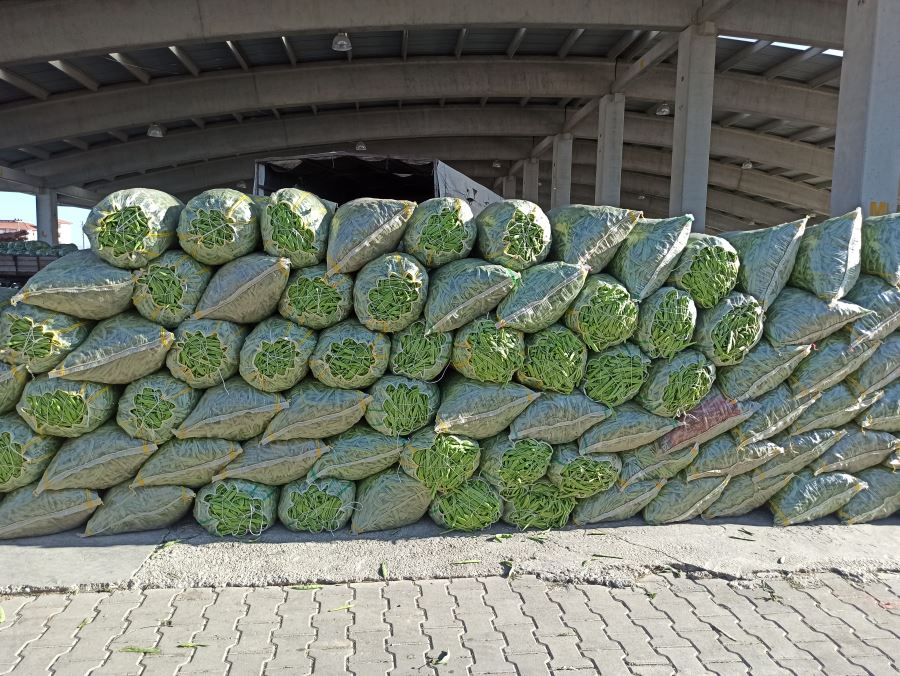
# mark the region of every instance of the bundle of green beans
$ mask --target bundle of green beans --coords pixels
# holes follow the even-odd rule
[[[405,436],[425,426],[434,416],[440,401],[440,393],[437,385],[399,376],[384,376],[368,391],[372,398],[365,412],[366,421],[379,432],[392,436]]]
[[[389,366],[392,373],[424,381],[431,381],[439,378],[449,362],[452,350],[453,334],[449,332],[425,334],[426,329],[424,320],[417,320],[405,329],[393,335]]]
[[[622,465],[619,455],[614,453],[580,455],[576,444],[571,443],[557,446],[550,464],[547,475],[550,482],[558,488],[561,496],[579,499],[584,499],[611,488],[618,478]]]
[[[280,338],[274,341],[262,341],[253,361],[254,366],[264,377],[271,378],[285,375],[289,369],[293,368],[298,355],[297,345],[287,338]]]
[[[736,284],[740,265],[737,251],[727,240],[718,237],[697,233],[692,233],[677,265],[669,277],[669,283],[687,291],[701,308],[710,309],[730,292]]]
[[[88,412],[88,406],[84,397],[76,393],[60,390],[54,390],[36,395],[26,397],[28,407],[31,414],[40,427],[71,428],[83,424]]]
[[[499,520],[502,512],[502,502],[498,491],[483,478],[475,477],[446,493],[437,496],[430,505],[429,514],[436,524],[446,529],[470,532],[482,530]]]
[[[395,321],[409,314],[420,297],[421,284],[407,275],[393,274],[387,278],[381,280],[368,292],[369,310],[373,317],[380,321]]]
[[[85,341],[91,330],[92,323],[67,314],[44,309],[23,303],[13,307],[7,307],[0,315],[0,357],[9,364],[25,366],[32,375],[48,371],[59,365],[69,354]]]
[[[222,367],[225,361],[225,347],[218,335],[207,335],[200,331],[192,332],[187,330],[179,340],[180,348],[178,355],[178,363],[197,378],[205,378],[218,372]]]
[[[696,306],[687,292],[671,287],[663,287],[641,303],[635,339],[640,348],[653,359],[670,359],[677,353],[688,347],[691,343],[697,316]]]
[[[545,442],[529,438],[512,441],[503,433],[484,442],[481,466],[481,475],[499,490],[502,497],[508,499],[526,487],[541,479],[547,472],[553,453],[553,447]]]
[[[54,335],[49,332],[45,332],[41,326],[37,325],[30,318],[18,317],[11,322],[9,328],[9,337],[7,341],[7,346],[10,350],[22,354],[28,360],[42,359],[49,356],[54,346]]]
[[[669,417],[677,417],[695,407],[709,391],[715,378],[716,367],[700,353],[694,350],[686,350],[679,353],[669,362],[660,360],[653,363],[650,369],[648,378],[638,395],[637,400],[644,408],[654,414]]]
[[[0,436],[0,486],[2,486],[12,479],[20,475],[25,461],[21,451],[21,445],[13,442],[11,434],[7,432],[3,432]]]
[[[272,525],[275,519],[276,501],[279,488],[240,479],[226,479],[207,485],[197,493],[194,511],[195,517],[212,535],[242,537],[248,535],[258,536]]]
[[[523,488],[508,499],[504,507],[503,520],[508,523],[522,529],[535,528],[543,530],[565,527],[576,504],[575,498],[563,496],[558,488],[546,480],[540,480],[535,483]]]
[[[501,384],[509,382],[515,373],[523,364],[525,353],[524,334],[518,330],[507,328],[498,328],[490,318],[482,318],[469,323],[457,332],[453,342],[452,363],[454,369],[466,377],[483,382]]]
[[[565,313],[564,320],[567,326],[578,334],[591,351],[600,351],[625,341],[632,335],[637,325],[638,305],[622,284],[609,275],[600,274],[590,276],[579,294]]]
[[[149,387],[146,387],[133,395],[132,400],[132,407],[130,412],[133,417],[140,420],[143,427],[153,430],[158,430],[172,418],[176,405],[163,397],[160,390]]]
[[[651,360],[632,344],[628,342],[608,348],[600,353],[591,354],[587,362],[583,387],[585,394],[593,400],[611,407],[619,405],[633,398],[638,392],[647,378]]]
[[[134,252],[143,247],[145,239],[150,231],[149,222],[141,206],[128,206],[110,213],[101,218],[95,225],[97,239],[101,247],[109,249],[113,255],[120,256]]]
[[[461,435],[438,433],[425,429],[413,435],[404,446],[400,459],[401,466],[408,475],[418,480],[428,488],[434,495],[452,490],[461,485],[472,476],[478,467],[481,456],[481,448],[476,440]]]
[[[186,418],[201,398],[201,390],[196,390],[170,375],[168,371],[161,371],[134,381],[127,386],[119,401],[116,422],[125,432],[134,437],[161,444],[171,439],[175,430]]]
[[[541,224],[536,222],[534,213],[527,213],[516,209],[506,229],[503,239],[505,251],[508,255],[523,261],[531,261],[538,258],[542,250],[546,247],[545,236],[545,231]]]
[[[146,287],[149,295],[158,307],[173,310],[178,309],[184,294],[184,289],[181,280],[173,268],[162,266],[152,266],[144,276],[142,282]]]
[[[763,331],[763,311],[761,305],[750,295],[737,292],[733,292],[710,310],[704,310],[699,317],[695,336],[698,348],[717,366],[727,366],[739,364],[760,339]]]
[[[355,482],[331,478],[323,479],[302,479],[286,485],[282,490],[278,511],[279,519],[289,530],[313,533],[333,532],[344,526],[351,517],[355,495]]]
[[[587,361],[587,348],[573,332],[559,324],[554,324],[546,329],[527,336],[525,343],[525,359],[517,374],[517,379],[523,384],[540,390],[570,394],[583,379]]]
[[[134,281],[133,304],[140,314],[146,318],[173,330],[194,311],[213,274],[212,268],[197,261],[183,251],[171,250],[164,253],[145,267],[137,271]]]
[[[279,312],[284,317],[310,329],[323,329],[333,325],[349,317],[353,307],[352,293],[353,281],[349,275],[338,273],[326,277],[324,264],[298,270],[292,273],[287,287],[279,302]]]
[[[375,362],[375,358],[369,345],[350,338],[346,338],[338,342],[332,343],[329,350],[324,357],[324,361],[333,376],[341,380],[350,381],[363,377],[370,371]]]
[[[461,216],[461,208],[469,206],[461,200],[457,200],[452,208],[445,208],[429,214],[420,228],[414,250],[408,246],[408,250],[429,266],[436,266],[466,256],[470,251],[475,238],[474,224],[468,227],[471,216],[471,210],[467,208],[467,222]],[[417,215],[415,211],[407,229],[407,234],[414,227]],[[404,241],[408,243],[408,236]]]
[[[314,256],[318,253],[315,244],[315,234],[303,214],[294,212],[290,203],[280,201],[266,206],[266,215],[271,228],[271,237],[280,251],[303,253]]]

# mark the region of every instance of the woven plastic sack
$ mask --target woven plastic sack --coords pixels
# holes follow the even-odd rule
[[[351,531],[356,534],[373,531],[397,529],[415,523],[424,516],[428,509],[431,498],[431,491],[419,481],[396,469],[388,469],[361,482],[357,487],[357,504],[351,522]]]
[[[855,473],[870,467],[880,464],[900,449],[900,439],[888,432],[864,431],[853,425],[849,425],[843,429],[848,433],[823,454],[811,462],[808,468],[816,475],[835,471]]]
[[[498,521],[502,513],[502,500],[498,491],[489,483],[480,476],[468,480],[456,488],[434,498],[429,508],[429,515],[438,526],[444,529],[470,532],[484,529]]]
[[[596,454],[580,455],[575,444],[570,443],[556,446],[547,473],[547,479],[558,488],[561,496],[579,499],[584,499],[615,486],[622,464],[619,454]]]
[[[451,361],[454,369],[464,377],[482,382],[500,384],[510,382],[517,370],[521,368],[525,358],[525,345],[524,334],[520,331],[505,327],[497,327],[490,318],[482,317],[464,326],[455,333],[453,343]]]
[[[38,480],[60,446],[61,439],[36,434],[16,415],[12,413],[0,416],[0,494],[20,488]]]
[[[883,397],[865,411],[862,415],[857,418],[857,423],[865,430],[876,430],[900,433],[900,381],[896,381],[885,388]]]
[[[881,216],[872,216],[863,220],[861,259],[863,273],[880,277],[895,287],[900,287],[900,214],[895,213]]]
[[[199,488],[210,482],[218,472],[242,453],[241,444],[223,439],[200,438],[198,439],[174,439],[162,445],[142,466],[130,485],[134,487],[172,485]]]
[[[559,488],[543,479],[519,490],[505,502],[502,517],[504,522],[524,530],[531,528],[542,530],[564,528],[576,504],[575,498],[563,496]]]
[[[17,289],[8,287],[0,287],[0,308],[4,309],[10,306],[10,302],[13,297],[17,293]]]
[[[396,463],[399,459],[406,440],[400,437],[394,437],[382,434],[363,424],[360,424],[328,440],[330,451],[319,458],[310,470],[308,476],[313,479],[329,477],[347,480],[358,481],[378,473]]]
[[[862,211],[858,208],[850,212],[807,227],[801,241],[789,282],[792,286],[807,290],[827,302],[838,300],[848,293],[859,278],[861,263],[862,225]]]
[[[813,393],[822,392],[836,384],[861,366],[873,355],[880,345],[880,341],[871,341],[854,346],[852,336],[847,332],[843,331],[832,335],[817,343],[816,348],[808,357],[799,364],[787,381],[796,397],[805,397]]]
[[[868,314],[869,310],[849,302],[836,301],[829,304],[802,290],[787,286],[768,310],[764,328],[764,335],[774,347],[790,345],[806,345],[818,342],[845,326]]]
[[[451,358],[453,341],[453,332],[426,334],[426,321],[419,319],[401,331],[392,336],[391,354],[389,362],[389,370],[395,375],[404,376],[425,381],[436,381],[445,370]]]
[[[882,339],[900,327],[900,289],[892,286],[880,278],[868,275],[861,275],[855,286],[846,296],[849,301],[871,310],[872,314],[867,315],[858,319],[852,324],[851,329],[856,343],[865,341]]]
[[[785,287],[792,271],[800,245],[806,229],[807,217],[798,220],[767,228],[736,232],[723,233],[722,238],[729,242],[738,253],[741,263],[738,273],[738,285],[741,290],[751,295],[759,301],[765,311],[769,308]]]
[[[162,191],[145,188],[132,188],[111,193],[92,208],[82,228],[89,240],[93,251],[107,262],[121,268],[140,268],[169,248],[175,240],[179,217],[183,207],[181,201]]]
[[[674,268],[687,243],[693,220],[691,215],[661,219],[640,219],[620,246],[608,269],[609,273],[624,284],[635,300],[642,301],[662,286]]]
[[[734,428],[750,418],[758,410],[758,404],[754,402],[734,402],[723,397],[717,388],[713,388],[707,396],[695,407],[682,416],[682,425],[663,436],[653,443],[659,453],[671,453],[691,445],[704,443]]]
[[[138,379],[128,385],[119,400],[116,421],[119,426],[131,436],[160,444],[174,437],[174,429],[178,427],[195,407],[201,396],[201,391],[192,388],[181,381],[164,372],[160,372]]]
[[[349,275],[343,274],[325,275],[326,269],[324,265],[316,265],[293,272],[278,304],[278,311],[284,317],[302,326],[314,329],[324,329],[348,318],[353,310],[352,294],[353,280]]]
[[[251,197],[233,189],[217,188],[202,192],[188,201],[180,216],[177,233],[181,248],[198,261],[210,265],[221,265],[256,250],[260,238],[259,217],[260,207]]]
[[[175,431],[175,436],[181,439],[201,437],[211,437],[239,441],[247,440],[262,434],[274,416],[288,407],[289,401],[282,394],[264,392],[249,385],[242,378],[234,377],[220,385],[207,389],[193,410]]]
[[[647,379],[637,395],[636,401],[650,412],[661,416],[676,417],[692,409],[708,394],[715,378],[716,370],[715,365],[699,352],[692,350],[686,350],[679,353],[670,361],[658,360],[651,365]]]
[[[698,516],[718,499],[729,483],[730,477],[715,476],[687,482],[683,477],[677,477],[667,482],[656,497],[643,509],[643,517],[645,522],[651,525],[659,525],[687,521]]]
[[[413,202],[402,200],[367,198],[360,198],[349,201],[338,208],[331,220],[326,258],[328,275],[354,272],[361,269],[366,263],[394,250],[400,242],[408,221],[417,205]]]
[[[833,513],[848,503],[853,496],[867,488],[866,483],[850,474],[839,472],[833,472],[815,477],[810,471],[802,471],[795,478],[773,497],[768,502],[775,526],[786,526],[813,521]]]
[[[400,253],[391,253],[379,257],[365,265],[356,275],[353,291],[354,312],[359,322],[371,330],[385,332],[397,332],[407,327],[420,316],[427,298],[429,279],[425,268],[411,255]]]
[[[309,532],[316,533],[336,531],[348,523],[352,515],[356,494],[356,486],[354,482],[337,479],[320,479],[318,480],[301,480],[290,483],[282,488],[278,508],[278,519],[290,530],[297,532]]]
[[[819,397],[818,393],[802,398],[795,398],[789,387],[782,384],[755,400],[757,408],[751,417],[731,430],[732,437],[740,445],[746,445],[769,438],[788,428],[808,409],[814,404]]]
[[[86,339],[92,327],[92,323],[70,315],[47,310],[31,305],[21,304],[16,307],[7,308],[0,315],[0,358],[11,364],[24,366],[32,374],[42,373],[50,370],[57,365]]]
[[[613,409],[609,418],[585,431],[579,440],[579,452],[583,454],[621,452],[638,448],[651,443],[680,426],[681,422],[668,417],[656,416],[634,403],[627,403]]]
[[[288,259],[260,254],[249,254],[227,263],[216,271],[206,288],[192,316],[193,319],[215,319],[247,324],[261,321],[275,310],[288,282],[290,263]]]
[[[434,197],[418,204],[409,219],[403,238],[403,249],[429,268],[436,268],[452,261],[467,257],[474,246],[477,230],[471,208],[465,200],[457,197]]]
[[[645,353],[653,359],[670,359],[677,353],[691,345],[697,318],[697,309],[690,295],[685,291],[669,286],[663,286],[640,303],[639,315],[634,340]]]
[[[546,475],[553,453],[553,448],[548,443],[532,439],[511,440],[506,434],[499,434],[485,441],[482,445],[482,454],[479,474],[499,490],[501,496],[508,499],[524,488],[534,483]]]
[[[844,505],[837,512],[837,516],[843,523],[848,525],[866,523],[888,517],[900,510],[900,472],[893,472],[882,467],[873,467],[861,471],[855,476],[866,484],[866,490],[858,492]]]
[[[242,444],[243,452],[213,477],[213,481],[229,478],[238,478],[270,485],[283,485],[297,480],[305,476],[317,460],[331,449],[320,439],[296,439],[274,442],[263,445],[260,442],[261,437],[256,437]]]
[[[110,422],[78,438],[64,442],[49,464],[35,489],[35,494],[69,488],[106,489],[132,478],[141,466],[158,448],[155,444],[131,437],[114,423]]]
[[[48,310],[66,313],[85,319],[98,320],[108,318],[125,311],[130,307],[134,285],[132,272],[109,265],[91,251],[83,250],[59,258],[34,274],[11,300],[13,307],[22,301]]]
[[[572,515],[573,524],[580,526],[603,522],[622,521],[635,516],[656,497],[668,481],[662,480],[658,481],[648,480],[633,483],[624,488],[614,487],[584,500],[579,501]]]
[[[623,342],[633,334],[637,326],[638,312],[638,304],[629,294],[626,288],[615,279],[605,274],[589,276],[581,290],[564,315],[565,324],[579,335],[590,350],[599,351]]]
[[[625,488],[637,482],[669,480],[691,464],[699,453],[699,444],[688,446],[674,452],[662,453],[656,447],[654,443],[626,453],[622,455],[622,467],[618,484],[620,488]]]
[[[196,496],[193,513],[196,522],[214,536],[230,537],[258,536],[275,524],[279,493],[278,487],[237,479],[229,479],[209,484],[201,489]]]
[[[197,261],[183,251],[174,250],[166,252],[135,274],[132,302],[139,313],[146,318],[173,330],[194,311],[213,274],[212,268]]]
[[[592,353],[587,361],[582,389],[587,396],[596,401],[611,407],[616,407],[634,398],[647,380],[651,364],[651,360],[633,344],[627,342],[606,349],[599,353]]]
[[[224,321],[204,319],[205,320],[187,320],[180,325],[176,331],[174,344],[166,357],[166,365],[173,376],[196,388],[208,388],[221,383],[238,373],[240,352],[243,343],[248,331],[247,327]]]
[[[392,436],[406,436],[432,422],[440,402],[440,391],[437,385],[400,376],[383,376],[368,390],[372,399],[366,409],[365,418],[369,425],[379,432]]]
[[[439,434],[429,430],[421,430],[415,434],[405,443],[400,458],[400,466],[408,475],[420,481],[435,495],[454,490],[470,479],[478,468],[481,458],[481,448],[476,440],[461,435]]]
[[[775,476],[799,472],[837,443],[847,434],[846,430],[821,429],[798,435],[780,434],[772,438],[772,442],[784,449],[784,453],[774,457],[752,472],[753,482],[761,482]]]
[[[446,332],[459,328],[494,309],[520,281],[520,274],[500,265],[492,265],[483,260],[470,258],[450,262],[436,271],[431,278],[429,294],[424,310],[427,333]]]
[[[435,431],[466,435],[478,439],[484,439],[493,436],[503,430],[540,395],[521,385],[514,383],[499,385],[480,383],[460,377],[451,377],[442,390],[442,401],[436,415]]]
[[[860,396],[868,395],[886,387],[900,377],[900,332],[894,332],[886,337],[872,356],[858,369],[847,376],[844,382]]]
[[[775,347],[766,340],[761,340],[754,348],[750,350],[740,364],[721,368],[717,372],[716,384],[725,396],[737,401],[755,399],[772,390],[787,380],[798,364],[810,354],[813,349],[813,345],[796,345]]]
[[[84,536],[107,535],[154,530],[171,527],[182,519],[190,510],[196,494],[190,489],[178,486],[156,486],[141,488],[132,488],[126,482],[109,489],[103,496],[103,503],[94,513],[85,526]]]
[[[900,470],[900,451],[890,456],[881,465],[895,471]]]
[[[770,441],[761,441],[740,446],[728,435],[724,434],[701,445],[698,456],[684,472],[684,479],[689,482],[702,478],[721,476],[734,477],[751,471],[774,457],[783,453],[784,449]]]
[[[14,410],[17,403],[21,397],[22,393],[27,382],[30,378],[30,374],[25,366],[11,366],[5,363],[0,363],[0,414]]]
[[[308,377],[288,393],[290,406],[276,415],[269,424],[261,442],[265,444],[283,440],[302,438],[323,438],[339,434],[349,429],[362,418],[373,397],[357,390],[348,390],[328,387]]]
[[[98,383],[117,384],[126,384],[156,371],[162,367],[175,338],[171,332],[134,313],[126,313],[100,322],[94,327],[89,336],[54,369],[48,374],[50,378],[62,378],[70,380],[87,380]]]
[[[533,403],[511,423],[509,436],[511,440],[530,438],[553,444],[562,444],[576,441],[591,428],[613,415],[613,410],[592,400],[583,394],[579,393],[566,394],[546,393]]]
[[[588,267],[559,262],[551,262],[534,266],[523,272],[519,284],[502,300],[497,308],[498,327],[510,327],[528,333],[533,333],[549,327],[560,319],[581,290],[587,277]]]
[[[844,381],[824,391],[793,423],[790,430],[793,435],[820,428],[837,428],[849,423],[863,411],[876,402],[883,396],[883,392],[879,391],[866,396],[860,396]]]
[[[740,265],[737,252],[728,241],[720,237],[693,232],[688,238],[688,242],[667,282],[676,287],[687,291],[701,308],[708,309],[713,307],[723,298],[730,293],[736,284]]]
[[[736,517],[745,515],[765,505],[771,497],[777,493],[796,476],[792,473],[786,473],[758,481],[754,480],[751,474],[742,474],[731,478],[725,488],[713,504],[707,507],[702,513],[703,519],[709,519],[723,517]]]
[[[287,390],[298,384],[308,373],[308,361],[314,350],[317,340],[317,334],[310,329],[278,317],[270,317],[257,324],[244,341],[239,357],[239,373],[248,384],[263,391],[272,392]]]
[[[711,309],[701,311],[698,316],[696,330],[694,335],[696,348],[702,352],[718,367],[739,364],[750,350],[758,343],[763,334],[763,311],[761,305],[751,296],[738,292],[733,292]]]
[[[548,212],[552,236],[552,251],[554,258],[572,264],[589,266],[593,273],[599,273],[609,264],[621,243],[631,231],[641,216],[641,212],[616,207],[573,204],[554,209]]]
[[[390,354],[390,339],[384,334],[371,331],[354,320],[347,320],[321,331],[316,347],[309,360],[310,369],[314,377],[325,385],[347,389],[354,389],[368,387],[376,382],[386,371]]]
[[[95,383],[70,381],[40,377],[27,383],[16,409],[18,413],[37,434],[73,438],[94,430],[111,418],[116,409],[118,391],[113,386]]]
[[[296,188],[282,188],[272,193],[267,204],[261,208],[260,225],[263,248],[269,255],[288,258],[292,268],[301,268],[321,263],[325,257],[328,232],[336,205],[309,192]]]
[[[83,489],[70,489],[46,492],[37,496],[33,495],[33,485],[28,485],[9,493],[0,503],[0,540],[55,534],[75,528],[83,524],[101,504],[101,499],[96,492]]]
[[[475,218],[478,234],[477,242],[478,250],[483,258],[490,262],[499,264],[516,271],[522,271],[544,260],[550,251],[551,239],[551,230],[549,220],[539,206],[529,201],[518,199],[509,199],[489,204]]]

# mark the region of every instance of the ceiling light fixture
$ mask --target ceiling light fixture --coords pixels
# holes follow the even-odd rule
[[[667,103],[663,103],[658,106],[655,112],[656,116],[666,116],[670,115],[672,111],[671,106]]]
[[[247,188],[247,184],[244,180],[237,182],[235,186],[238,189],[243,190]]]
[[[497,169],[501,168],[501,164],[499,160],[494,160],[492,163],[492,167],[496,169]]]
[[[741,168],[745,170],[749,170],[754,168],[752,161],[748,160],[746,160],[742,163]]]
[[[355,146],[355,150],[360,152],[368,150],[367,149],[367,145],[362,141],[357,141]]]
[[[347,32],[338,32],[334,37],[332,43],[332,50],[339,52],[348,52],[352,50],[352,44]]]
[[[640,201],[647,200],[646,195],[642,194],[641,194],[637,196],[637,199]]]
[[[146,133],[148,137],[157,138],[161,138],[165,137],[167,132],[165,127],[163,125],[154,122],[149,125]]]

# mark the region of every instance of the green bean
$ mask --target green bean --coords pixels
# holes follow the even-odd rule
[[[535,528],[543,530],[554,528],[561,528],[565,526],[575,505],[575,498],[562,496],[557,488],[548,482],[540,481],[524,488],[509,498],[509,507],[503,519],[522,529]]]
[[[712,385],[713,377],[708,366],[702,363],[692,363],[672,373],[662,395],[662,401],[666,409],[674,416],[679,416],[695,407],[709,391]]]
[[[416,478],[435,494],[449,491],[459,486],[469,478],[477,468],[480,456],[480,445],[474,440],[450,434],[437,434],[431,447],[416,450],[412,455],[412,463],[416,468]]]
[[[218,371],[225,361],[225,347],[217,335],[208,336],[198,331],[196,332],[185,332],[184,336],[176,342],[175,348],[178,352],[178,362],[188,370],[197,378],[202,378]]]
[[[311,483],[303,485],[302,490],[293,490],[290,495],[290,506],[288,510],[288,516],[292,521],[290,528],[313,533],[330,532],[336,531],[346,519],[346,511],[350,508],[337,496],[332,495]]]
[[[342,299],[339,291],[335,288],[323,277],[312,279],[304,277],[298,277],[287,289],[288,300],[295,314],[300,318],[309,317],[320,318],[324,321],[328,321],[337,316]]]
[[[626,343],[608,349],[589,358],[587,363],[583,387],[585,394],[593,400],[611,407],[620,405],[635,396],[647,378],[650,361],[642,352],[632,345]]]
[[[726,364],[738,363],[755,344],[758,339],[762,320],[758,305],[747,303],[734,307],[725,314],[712,330],[712,345],[716,357]]]
[[[436,333],[425,335],[425,323],[421,320],[417,320],[406,329],[395,336],[397,346],[391,356],[391,365],[393,373],[427,381],[439,374],[432,374],[440,363],[446,359],[448,349],[452,339],[448,333]],[[430,378],[424,377],[431,374]]]
[[[389,385],[385,388],[387,396],[383,402],[384,420],[384,425],[396,436],[406,435],[421,428],[427,423],[429,416],[429,398],[427,394],[417,387],[413,387],[403,384]]]
[[[453,365],[456,370],[468,377],[484,382],[501,384],[510,382],[515,372],[522,366],[525,354],[523,334],[517,330],[509,328],[498,328],[493,320],[487,319],[479,319],[462,328],[456,335],[453,351]]]
[[[519,378],[527,385],[554,392],[571,393],[584,377],[587,349],[574,333],[560,326],[552,326],[549,328],[529,336],[526,342],[526,356],[519,373]]]
[[[283,252],[301,252],[311,254],[317,254],[314,242],[315,234],[313,230],[301,214],[294,211],[288,203],[284,202],[267,205],[268,218],[272,224],[272,238]]]
[[[464,253],[464,247],[468,235],[465,226],[459,217],[459,211],[458,206],[455,210],[444,209],[438,214],[431,214],[422,228],[419,238],[419,246],[425,251],[429,258],[441,256],[447,253],[455,253],[460,254]]]
[[[470,532],[484,529],[499,520],[502,512],[502,503],[496,491],[484,478],[477,477],[468,480],[459,486],[444,494],[436,497],[431,506],[430,513],[433,519],[441,526],[449,529]]]
[[[56,337],[53,332],[44,330],[41,326],[28,317],[18,317],[9,324],[9,338],[6,344],[10,350],[22,355],[28,359],[41,359],[49,356],[57,345]]]
[[[198,244],[208,249],[212,249],[234,241],[235,237],[234,221],[221,211],[213,210],[198,209],[195,216],[190,222],[189,226],[190,232],[196,239]]]
[[[129,206],[106,215],[97,223],[97,231],[98,243],[101,248],[111,249],[113,254],[122,255],[134,252],[144,246],[144,242],[150,231],[149,222],[142,208],[138,206]]]
[[[185,290],[185,281],[179,277],[174,266],[167,266],[155,264],[151,264],[144,273],[139,276],[136,282],[138,286],[143,286],[157,307],[172,310],[180,310]]]
[[[516,209],[506,229],[503,238],[505,253],[524,262],[534,262],[544,247],[544,232],[540,224],[536,223],[534,214],[528,214]]]
[[[323,359],[334,377],[346,381],[350,381],[368,374],[375,364],[375,357],[372,346],[346,337],[343,341],[332,343]]]
[[[516,442],[503,453],[497,473],[501,484],[500,489],[501,495],[507,499],[516,494],[525,487],[534,483],[545,475],[551,461],[553,450],[549,443],[532,439],[523,439]]]
[[[705,246],[697,251],[689,268],[681,278],[681,283],[701,307],[707,309],[712,307],[731,291],[737,280],[739,265],[738,257],[736,253],[718,246]]]
[[[618,477],[618,470],[606,461],[599,461],[588,456],[581,456],[569,462],[561,472],[561,480],[558,487],[561,496],[582,499],[586,498],[608,489],[613,485]]]
[[[591,291],[590,296],[583,301],[580,295],[566,314],[566,324],[577,333],[590,349],[598,352],[616,344],[623,342],[632,335],[636,327],[638,318],[638,305],[623,286],[599,282],[589,280],[585,287]]]
[[[69,428],[82,424],[87,414],[87,404],[82,396],[68,392],[57,390],[27,397],[29,410],[36,420],[46,426]]]
[[[420,298],[422,283],[409,273],[399,274],[393,272],[385,279],[380,279],[367,294],[367,310],[373,319],[381,322],[395,321],[408,316],[413,312],[413,308]]]
[[[649,304],[639,323],[649,322],[649,336],[640,340],[640,345],[649,357],[654,358],[671,359],[675,354],[690,346],[694,329],[696,315],[691,306],[692,300],[686,293],[670,288],[664,295],[662,301],[654,305],[651,311]],[[643,326],[639,331],[639,336],[647,336],[648,330]]]
[[[25,460],[22,454],[22,449],[21,444],[13,442],[12,435],[8,432],[3,432],[0,436],[0,486],[11,480],[19,476],[24,468]]]
[[[254,366],[263,376],[270,378],[281,376],[294,367],[298,354],[297,344],[288,338],[280,338],[274,341],[262,341],[254,357]]]
[[[141,428],[152,430],[159,430],[172,416],[176,405],[165,399],[162,391],[155,388],[146,387],[133,396],[130,413],[138,422]]]
[[[248,534],[259,535],[270,525],[269,520],[263,512],[263,503],[261,499],[251,497],[231,484],[221,483],[215,487],[215,491],[204,496],[204,501],[209,507],[209,515],[216,523],[215,530],[218,535],[240,537]]]

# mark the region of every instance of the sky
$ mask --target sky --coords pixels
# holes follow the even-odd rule
[[[0,219],[20,219],[27,222],[36,223],[35,199],[33,195],[21,193],[0,191]],[[58,211],[59,219],[70,221],[71,225],[64,227],[60,234],[62,243],[74,243],[81,248],[88,248],[89,244],[81,231],[81,227],[90,210],[84,208],[59,206]]]

